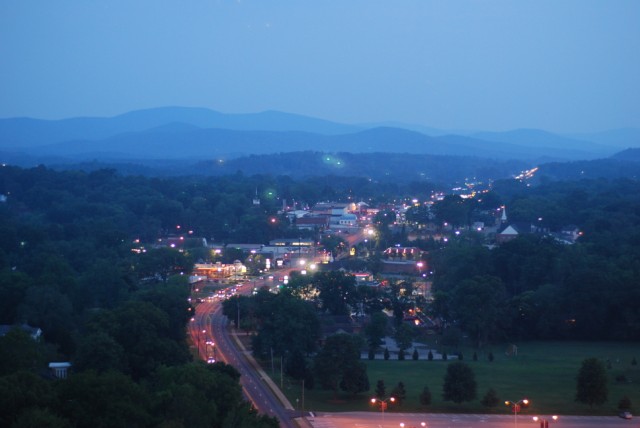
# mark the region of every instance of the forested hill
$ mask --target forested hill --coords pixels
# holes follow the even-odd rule
[[[323,176],[327,175],[365,177],[377,180],[389,180],[405,182],[416,181],[427,181],[441,183],[453,183],[475,178],[480,181],[501,178],[508,178],[531,166],[528,162],[513,160],[497,160],[465,156],[449,156],[415,155],[395,153],[377,153],[365,154],[343,153],[295,152],[269,155],[256,155],[225,161],[212,161],[199,163],[193,171],[208,175],[221,175],[230,174],[240,171],[249,175],[258,174],[287,175],[293,177]]]
[[[612,158],[587,161],[561,162],[552,162],[541,165],[536,178],[539,180],[566,180],[599,179],[603,178],[610,179],[623,178],[638,179],[640,176],[640,163],[632,158],[634,153],[631,148],[628,155],[618,155]]]
[[[613,158],[616,159],[631,161],[640,161],[640,149],[636,148],[629,148],[614,155]]]

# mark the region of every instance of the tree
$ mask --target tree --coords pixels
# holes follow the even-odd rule
[[[384,399],[386,396],[386,389],[385,385],[384,380],[378,380],[376,384],[375,392],[375,396],[380,399]]]
[[[372,313],[370,321],[365,327],[364,331],[367,338],[367,341],[370,349],[376,350],[380,346],[385,335],[387,324],[387,315],[380,311]]]
[[[406,392],[405,387],[403,382],[398,382],[398,383],[391,392],[391,396],[395,398],[396,402],[400,405],[403,403],[406,398]]]
[[[42,409],[33,407],[22,412],[15,422],[10,426],[13,428],[38,428],[42,427],[53,428],[71,428],[71,423],[67,420],[59,417],[47,409]]]
[[[361,362],[356,362],[352,367],[344,371],[342,378],[340,382],[340,387],[343,391],[351,393],[353,395],[357,395],[358,393],[368,391],[370,388],[368,377],[366,371],[366,365]]]
[[[583,361],[577,376],[576,393],[576,401],[587,404],[591,407],[602,404],[607,401],[608,396],[606,368],[602,362],[596,358],[588,358]]]
[[[499,403],[499,399],[496,392],[493,388],[490,388],[484,396],[481,401],[481,404],[485,407],[489,408],[493,408],[497,406]]]
[[[10,427],[17,418],[24,412],[34,408],[42,407],[42,408],[55,406],[55,395],[52,389],[52,384],[36,374],[24,371],[19,371],[0,378],[0,416],[0,426]]]
[[[398,346],[400,350],[406,350],[411,346],[414,332],[412,328],[406,323],[401,323],[396,329],[394,337]]]
[[[504,319],[506,302],[505,288],[500,278],[489,276],[479,276],[472,279],[463,280],[453,291],[451,303],[454,308],[454,316],[460,323],[462,329],[468,332],[473,339],[475,345],[479,348],[496,336],[498,327]]]
[[[164,248],[153,249],[140,255],[136,269],[139,278],[155,282],[166,282],[169,276],[191,271],[193,267],[193,262],[187,256],[175,249],[168,248]]]
[[[322,388],[333,390],[336,395],[339,388],[354,394],[370,389],[366,371],[366,366],[360,362],[360,344],[358,338],[347,334],[338,334],[327,337],[324,345],[314,359],[314,368],[316,376],[319,381]]]
[[[301,380],[305,378],[307,373],[307,364],[306,359],[303,353],[300,349],[294,349],[294,351],[287,355],[285,371],[288,375],[297,380]]]
[[[464,362],[457,361],[449,364],[444,380],[443,389],[443,401],[452,401],[458,404],[466,401],[470,401],[476,398],[476,385],[475,376],[473,370]]]
[[[632,406],[632,405],[631,401],[629,397],[625,395],[619,400],[618,407],[619,410],[630,410]]]
[[[424,386],[423,390],[419,397],[420,404],[424,406],[428,406],[431,405],[432,401],[432,395],[430,390],[428,386]]]
[[[235,419],[239,417],[238,412],[242,407],[242,394],[239,382],[239,373],[231,366],[219,362],[211,365],[207,365],[197,362],[174,367],[161,367],[150,380],[150,387],[155,393],[156,399],[153,413],[157,415],[164,421],[180,421],[184,426],[195,427],[201,427],[222,426],[224,421],[229,418]]]
[[[390,356],[390,354],[388,348],[385,347],[384,354],[384,358],[385,360],[389,360]]]
[[[0,375],[14,373],[20,370],[28,370],[35,373],[40,369],[45,366],[45,356],[41,354],[44,348],[42,344],[34,339],[19,327],[14,327],[5,335],[0,337]]]
[[[334,234],[332,235],[325,235],[320,242],[322,246],[326,249],[331,252],[334,257],[336,256],[339,248],[343,248],[346,244],[346,241],[339,235]]]
[[[322,309],[334,315],[350,315],[350,307],[353,307],[357,301],[357,290],[355,282],[355,277],[338,271],[331,271],[329,272],[319,272],[314,275],[314,282],[319,291],[319,296],[322,302]]]
[[[125,354],[123,348],[111,336],[104,332],[100,331],[94,333],[90,333],[83,337],[80,341],[74,362],[74,369],[78,372],[91,369],[101,373],[111,370],[123,371],[127,371]]]
[[[71,376],[59,385],[60,413],[72,422],[73,426],[99,426],[104,428],[128,426],[137,427],[148,426],[152,420],[150,409],[151,397],[143,388],[121,373],[113,372],[98,375],[94,372],[89,371]]]
[[[454,227],[469,224],[470,220],[470,214],[473,206],[476,202],[471,199],[467,200],[463,199],[458,195],[446,195],[443,200],[436,202],[433,207],[436,219],[441,224],[448,223],[454,226]]]
[[[419,359],[419,354],[417,350],[417,348],[414,348],[413,355],[412,353],[412,358],[415,362],[416,361]]]
[[[258,327],[258,333],[253,339],[254,354],[265,357],[272,351],[279,357],[298,349],[307,354],[315,351],[320,334],[320,323],[315,310],[310,302],[296,298],[284,290],[276,296],[267,290],[262,291],[250,298],[228,299],[223,306],[224,313],[231,317],[236,318],[237,304],[245,303],[247,311],[255,310]],[[240,310],[241,316],[243,309],[241,305]]]

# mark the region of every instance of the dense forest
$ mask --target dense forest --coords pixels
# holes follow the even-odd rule
[[[516,239],[491,249],[481,243],[473,233],[454,238],[444,247],[431,252],[435,297],[433,313],[447,321],[449,326],[468,332],[479,345],[498,340],[539,339],[640,340],[640,199],[640,184],[636,181],[621,179],[617,180],[585,180],[573,182],[556,182],[532,188],[517,182],[497,184],[495,190],[507,204],[510,223],[532,225],[543,233],[524,233]],[[562,227],[577,228],[581,235],[575,244],[561,243],[546,231],[559,231]]]
[[[278,212],[284,200],[304,206],[323,200],[390,202],[412,198],[429,199],[436,186],[425,182],[378,182],[362,178],[328,176],[297,180],[284,176],[247,176],[240,174],[217,177],[155,178],[120,175],[111,170],[57,172],[43,167],[28,169],[0,167],[0,325],[28,324],[42,329],[44,341],[36,342],[18,328],[0,338],[0,389],[4,397],[0,419],[3,426],[122,426],[122,416],[133,426],[273,426],[274,421],[255,415],[241,399],[237,371],[221,364],[205,366],[191,361],[184,326],[189,317],[188,290],[183,273],[206,253],[194,246],[183,252],[153,246],[157,240],[180,233],[218,242],[266,242],[270,239],[299,235]],[[447,197],[429,209],[437,221],[454,218],[464,232],[444,242],[432,239],[408,240],[409,223],[401,228],[379,221],[380,247],[394,243],[419,246],[428,252],[429,271],[434,284],[434,301],[419,301],[432,316],[440,320],[449,339],[455,331],[467,334],[479,347],[495,341],[539,339],[640,340],[640,183],[626,179],[552,182],[535,186],[513,180],[494,182],[493,191],[475,199]],[[489,245],[485,238],[464,227],[504,203],[508,208],[510,222],[536,224],[538,230],[557,231],[571,224],[583,234],[574,245],[563,244],[544,233],[527,233],[499,246]],[[49,361],[73,361],[74,375],[64,382],[47,380],[42,374]],[[381,255],[372,253],[367,260],[351,260],[354,266],[375,268]],[[269,337],[266,329],[255,344],[263,350],[280,336]],[[418,210],[406,214],[413,221],[431,217]],[[110,391],[111,400],[98,400],[93,390]],[[306,319],[308,308],[286,301]],[[375,302],[377,297],[353,293],[364,301]],[[130,251],[142,243],[147,245],[146,253]],[[374,304],[362,306],[372,312],[382,309]],[[170,398],[179,395],[192,398],[177,402]],[[257,192],[261,205],[251,202]],[[227,387],[228,395],[215,392]],[[342,306],[332,312],[345,313]]]

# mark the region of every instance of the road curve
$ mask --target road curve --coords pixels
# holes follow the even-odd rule
[[[199,303],[196,309],[196,314],[189,329],[193,342],[198,349],[199,358],[206,361],[207,357],[206,341],[211,341],[215,342],[214,351],[216,361],[222,361],[235,367],[241,374],[240,382],[245,396],[260,413],[278,418],[281,427],[290,428],[296,428],[300,427],[292,418],[296,417],[293,411],[285,409],[283,405],[275,396],[267,384],[267,380],[257,372],[248,359],[250,355],[244,354],[233,342],[230,332],[231,327],[226,317],[222,315],[221,301]],[[246,291],[250,293],[249,287],[245,285]]]

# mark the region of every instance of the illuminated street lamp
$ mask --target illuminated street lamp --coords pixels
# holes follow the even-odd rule
[[[528,399],[524,398],[520,400],[515,402],[513,401],[505,401],[505,405],[511,407],[514,413],[514,426],[517,428],[517,415],[519,411],[520,411],[522,406],[527,406],[530,402]]]
[[[534,422],[540,422],[540,428],[549,428],[549,420],[547,419],[536,416],[535,416],[532,418]],[[558,420],[558,416],[556,415],[551,416],[551,418],[553,421],[557,421]]]
[[[371,398],[370,402],[375,406],[378,402],[380,404],[380,408],[382,413],[382,418],[384,422],[384,413],[388,406],[388,403],[391,402],[391,403],[395,402],[395,397],[391,397],[387,399],[381,399],[377,398],[373,397],[375,398]]]
[[[420,427],[425,427],[427,426],[426,422],[420,422]],[[400,422],[399,426],[402,428],[406,427],[404,422]],[[416,426],[412,427],[415,428],[415,427]]]

